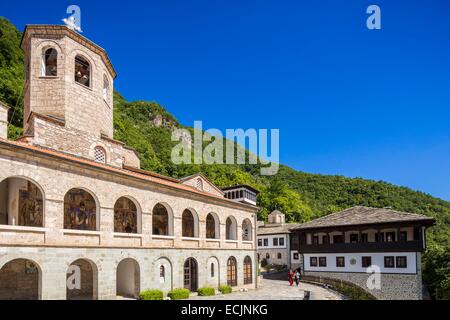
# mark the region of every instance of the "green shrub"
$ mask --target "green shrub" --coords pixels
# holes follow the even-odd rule
[[[182,288],[178,288],[173,290],[168,293],[168,297],[172,299],[170,300],[180,300],[189,298],[190,292],[188,289]]]
[[[163,300],[163,292],[160,290],[147,290],[140,293],[139,296],[141,300]]]
[[[211,296],[215,295],[215,289],[211,287],[202,287],[204,288],[199,288],[197,291],[199,296]]]
[[[219,289],[219,291],[223,294],[228,294],[232,292],[232,287],[228,285],[221,285]]]

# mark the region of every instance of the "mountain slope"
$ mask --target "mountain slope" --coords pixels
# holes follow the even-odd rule
[[[201,171],[220,187],[236,184],[249,184],[262,192],[258,197],[258,204],[261,208],[258,218],[265,219],[272,210],[277,209],[285,212],[288,221],[299,222],[305,221],[356,205],[362,205],[376,207],[391,207],[397,210],[423,214],[436,218],[437,226],[433,227],[428,234],[429,249],[424,259],[424,277],[434,296],[440,298],[450,298],[450,269],[449,265],[450,227],[450,202],[435,198],[429,195],[403,187],[399,187],[385,182],[339,176],[330,176],[300,172],[286,166],[281,166],[278,174],[274,176],[259,176],[260,165],[174,165],[171,160],[171,150],[176,143],[171,140],[171,132],[177,128],[183,128],[193,132],[192,128],[184,127],[160,105],[154,102],[137,101],[128,103],[117,91],[114,95],[114,138],[123,142],[139,151],[142,168],[175,177],[181,177]],[[0,17],[0,99],[11,107],[9,133],[11,139],[17,138],[22,133],[24,67],[23,54],[19,47],[21,33],[5,19]]]

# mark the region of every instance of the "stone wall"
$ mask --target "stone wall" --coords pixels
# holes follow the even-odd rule
[[[238,282],[235,290],[242,288],[254,288],[256,281],[255,252],[251,250],[220,250],[171,248],[157,249],[141,249],[71,248],[44,247],[4,247],[0,248],[0,295],[2,288],[6,287],[10,290],[16,290],[16,285],[8,280],[9,269],[2,268],[10,261],[16,259],[27,259],[34,262],[41,272],[35,276],[33,284],[22,283],[20,288],[27,288],[34,294],[37,290],[37,275],[41,280],[39,295],[42,299],[64,299],[68,298],[66,284],[68,267],[76,260],[83,259],[90,262],[94,267],[94,275],[81,279],[86,292],[77,295],[81,297],[92,289],[100,299],[114,299],[116,296],[117,268],[120,262],[125,259],[132,259],[137,263],[139,274],[136,278],[141,291],[149,289],[162,289],[166,294],[170,289],[184,287],[183,272],[184,261],[193,256],[198,263],[198,286],[212,286],[216,288],[221,284],[227,284],[227,259],[232,256],[237,259],[237,278]],[[245,256],[251,257],[253,266],[252,270],[253,284],[244,285],[243,264]],[[165,279],[160,278],[160,265],[165,265]],[[215,261],[215,277],[211,277],[211,261]],[[86,269],[88,264],[84,261],[83,265]],[[91,281],[91,287],[86,283]],[[68,296],[74,298],[73,294]]]
[[[313,272],[307,271],[304,275],[319,277],[329,278],[347,281],[355,284],[374,295],[377,299],[386,300],[422,300],[422,283],[421,274],[381,274],[381,289],[377,289],[369,290],[367,287],[367,281],[370,275],[365,273],[349,273],[341,272],[343,273],[331,272]]]

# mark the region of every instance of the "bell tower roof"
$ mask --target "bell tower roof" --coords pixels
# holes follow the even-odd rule
[[[100,56],[107,68],[111,75],[113,79],[117,76],[117,74],[105,50],[90,40],[78,33],[70,29],[64,25],[27,25],[23,33],[20,47],[24,50],[24,44],[28,41],[30,37],[34,35],[45,38],[54,37],[59,37],[66,36],[79,43],[85,46],[92,51]]]

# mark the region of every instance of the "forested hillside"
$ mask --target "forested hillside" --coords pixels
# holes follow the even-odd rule
[[[278,174],[271,177],[259,175],[259,165],[174,165],[170,159],[172,147],[177,143],[171,141],[171,133],[176,128],[185,128],[175,118],[156,102],[135,101],[130,102],[116,92],[114,96],[114,118],[115,138],[134,148],[139,152],[142,168],[174,177],[181,177],[201,171],[220,187],[236,184],[247,184],[259,189],[258,204],[261,208],[258,218],[265,219],[272,210],[277,209],[285,213],[289,221],[302,222],[356,205],[362,205],[376,207],[391,207],[397,210],[423,214],[436,218],[438,224],[428,232],[428,250],[424,259],[424,279],[428,285],[432,295],[438,298],[450,299],[450,202],[438,199],[421,192],[379,181],[304,173],[282,165]],[[14,139],[21,135],[23,112],[23,95],[24,71],[23,54],[19,47],[21,33],[5,19],[0,17],[0,100],[11,107],[9,118],[9,138]],[[192,132],[192,128],[186,128]]]

